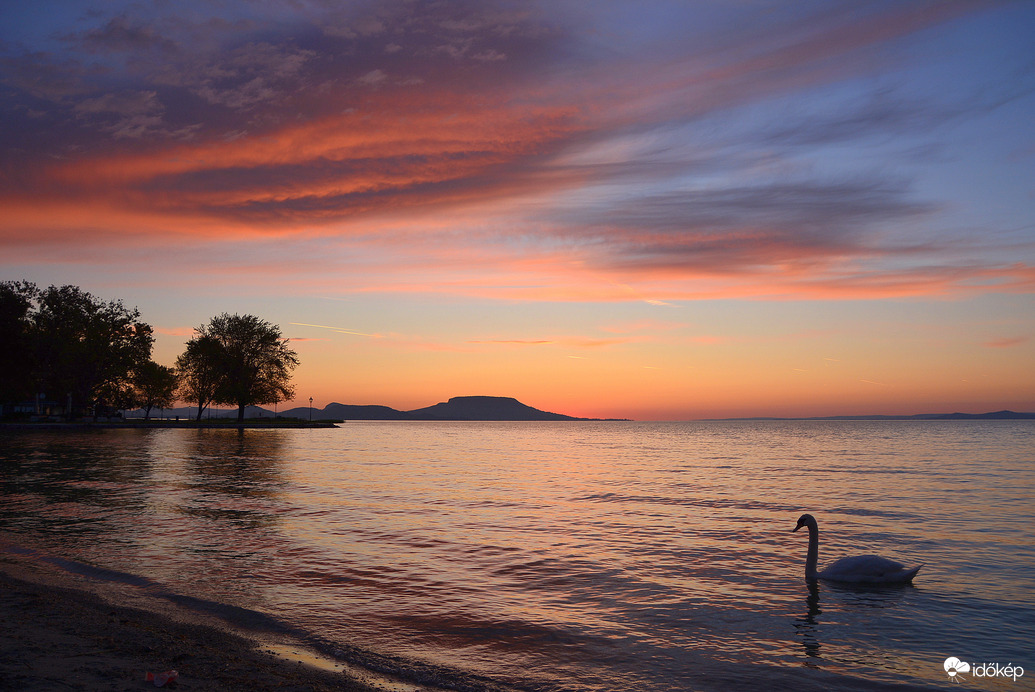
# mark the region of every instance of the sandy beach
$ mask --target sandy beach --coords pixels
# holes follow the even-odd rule
[[[154,683],[146,681],[145,674],[176,670],[179,679],[167,689],[198,690],[237,690],[354,691],[423,689],[416,686],[383,685],[374,680],[361,681],[341,672],[334,672],[274,655],[253,640],[206,622],[190,622],[179,612],[176,617],[114,602],[112,598],[78,588],[73,579],[61,584],[62,576],[20,560],[0,557],[0,690],[136,690],[155,689]]]

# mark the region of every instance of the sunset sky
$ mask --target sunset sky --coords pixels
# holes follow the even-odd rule
[[[579,416],[681,419],[735,416],[1035,410],[1035,3],[763,1],[325,2],[110,1],[53,0],[2,5],[0,21],[0,279],[78,285],[102,299],[121,298],[158,331],[154,359],[171,366],[195,327],[222,312],[255,314],[280,326],[300,356],[296,402],[382,404],[409,410],[461,395],[509,395],[535,407]]]

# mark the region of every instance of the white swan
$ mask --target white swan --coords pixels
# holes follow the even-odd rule
[[[803,514],[798,520],[797,525],[791,532],[796,532],[805,525],[809,529],[809,540],[805,574],[806,581],[820,579],[841,582],[877,584],[909,583],[923,565],[912,568],[908,568],[896,561],[874,555],[866,555],[842,558],[821,572],[817,572],[818,550],[818,524],[811,514]]]

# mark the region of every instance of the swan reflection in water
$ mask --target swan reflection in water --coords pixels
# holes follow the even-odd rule
[[[821,659],[820,652],[819,629],[817,618],[822,612],[819,606],[820,601],[818,583],[811,581],[807,584],[809,593],[806,599],[807,610],[805,615],[795,620],[794,627],[801,638],[806,657],[805,665],[809,667],[818,667],[818,662],[812,659]]]

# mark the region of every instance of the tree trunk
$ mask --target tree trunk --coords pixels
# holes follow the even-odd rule
[[[198,412],[196,420],[199,422],[202,420],[202,416],[204,408],[201,401],[199,400],[198,408]]]
[[[246,404],[239,404],[238,415],[238,423],[243,423],[244,421]]]

